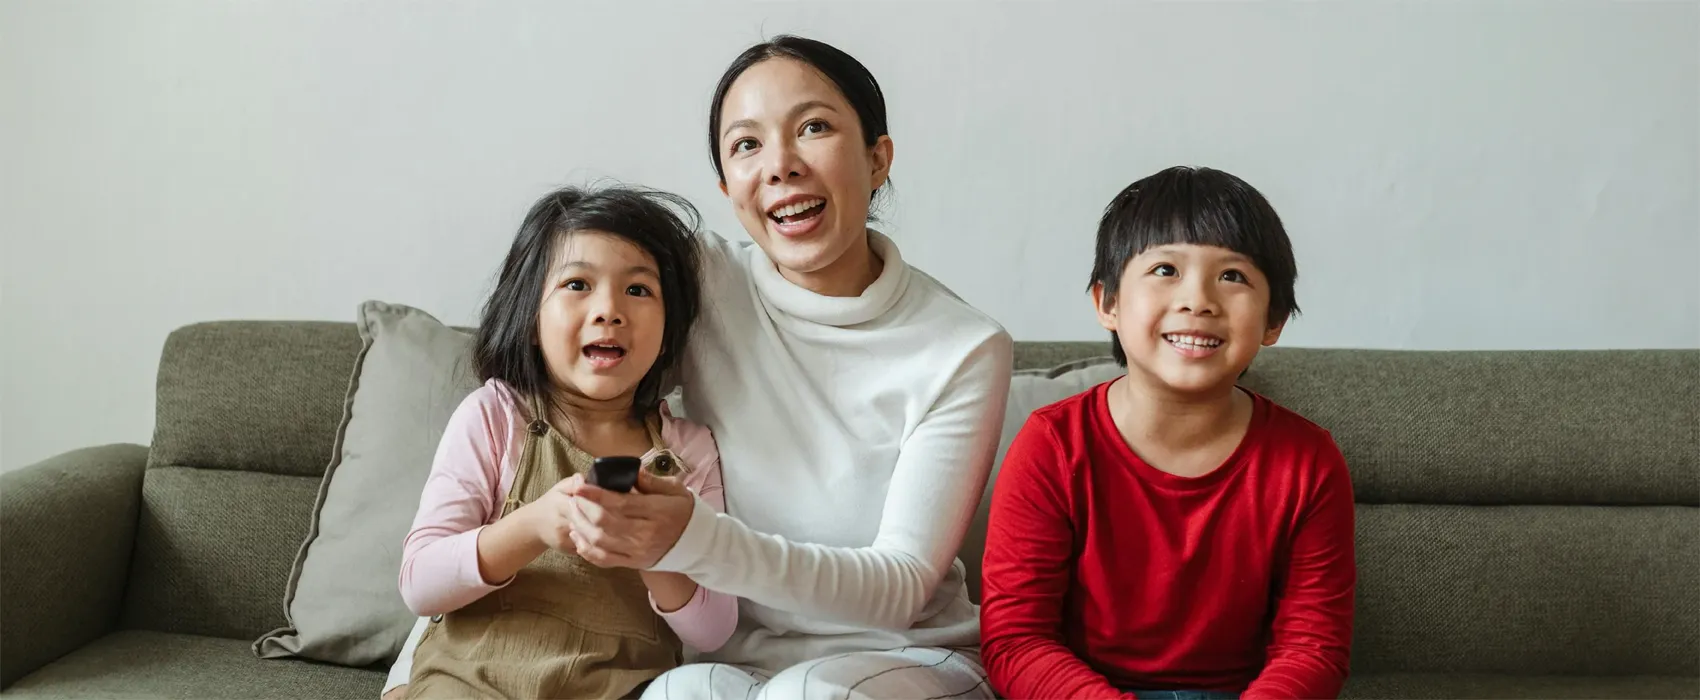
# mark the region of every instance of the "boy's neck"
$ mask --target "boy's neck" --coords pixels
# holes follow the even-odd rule
[[[1182,394],[1153,385],[1135,369],[1112,387],[1111,410],[1115,424],[1134,451],[1148,461],[1164,461],[1199,452],[1221,451],[1225,441],[1237,445],[1248,426],[1253,404],[1249,396],[1232,384],[1206,392]],[[1170,470],[1170,464],[1152,464],[1161,469]],[[1181,471],[1198,471],[1174,464]]]

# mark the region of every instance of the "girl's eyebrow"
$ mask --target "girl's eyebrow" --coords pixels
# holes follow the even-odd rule
[[[571,269],[582,269],[595,271],[600,268],[592,262],[577,260],[573,260],[565,262],[556,268],[556,275]],[[659,278],[659,272],[652,266],[642,264],[629,267],[624,271],[628,274],[646,274],[653,277]]]

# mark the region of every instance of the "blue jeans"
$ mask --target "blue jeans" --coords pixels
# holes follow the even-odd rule
[[[1138,700],[1235,700],[1239,697],[1237,693],[1222,691],[1192,690],[1131,690]]]

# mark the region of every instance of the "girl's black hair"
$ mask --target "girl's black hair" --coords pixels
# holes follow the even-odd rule
[[[882,90],[873,75],[864,65],[842,50],[820,41],[791,35],[782,35],[750,47],[737,56],[723,74],[712,96],[708,132],[711,157],[719,182],[725,181],[719,144],[722,106],[727,94],[739,76],[751,67],[769,59],[786,58],[799,61],[813,67],[834,84],[857,114],[866,146],[871,148],[880,137],[888,135],[886,108]],[[877,198],[885,189],[883,185],[873,193]]]
[[[687,200],[669,193],[624,186],[595,189],[566,187],[547,194],[533,205],[521,224],[501,269],[497,285],[484,306],[473,349],[473,365],[480,382],[498,378],[523,396],[553,397],[557,395],[537,339],[538,316],[552,257],[563,238],[581,231],[598,231],[622,237],[646,251],[658,263],[665,324],[660,354],[637,388],[633,405],[635,417],[645,416],[661,402],[664,379],[677,366],[701,303],[699,251],[695,236],[701,217]]]
[[[1129,262],[1149,248],[1178,243],[1223,247],[1248,257],[1270,282],[1270,296],[1267,325],[1271,328],[1285,323],[1300,311],[1294,292],[1298,273],[1291,242],[1276,211],[1257,189],[1230,173],[1203,167],[1176,166],[1168,168],[1135,182],[1123,189],[1104,210],[1097,233],[1095,259],[1088,287],[1102,283],[1104,300],[1114,301]],[[1115,332],[1111,332],[1112,354],[1119,363],[1126,365],[1125,353]]]

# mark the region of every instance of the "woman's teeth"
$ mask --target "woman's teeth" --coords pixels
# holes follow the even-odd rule
[[[1215,338],[1183,334],[1164,334],[1164,339],[1174,345],[1184,348],[1213,348],[1221,345],[1222,340]]]
[[[779,208],[770,212],[769,216],[777,221],[784,222],[789,218],[798,219],[807,217],[798,216],[825,205],[825,200],[817,198],[796,203]]]

